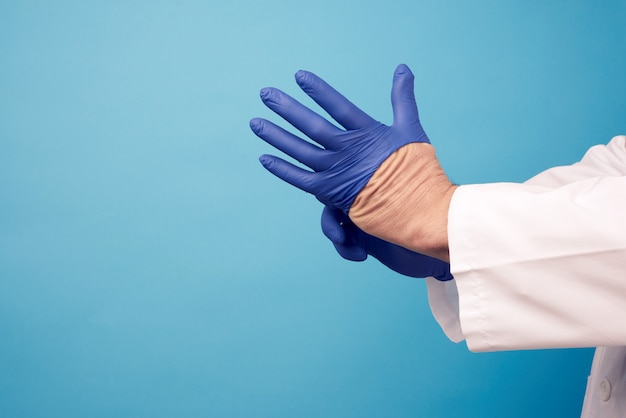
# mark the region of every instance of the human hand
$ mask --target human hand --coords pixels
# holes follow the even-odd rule
[[[421,278],[432,276],[440,281],[447,281],[452,279],[449,263],[424,255],[415,252],[375,237],[366,233],[356,226],[341,210],[326,206],[322,212],[321,223],[323,233],[333,244],[338,253],[344,258],[353,261],[364,261],[370,254],[386,266],[399,273],[407,276]]]
[[[413,90],[414,77],[407,65],[399,65],[394,74],[391,94],[394,122],[390,127],[376,121],[357,107],[320,78],[310,72],[298,71],[295,76],[297,84],[336,121],[341,125],[341,129],[276,88],[265,88],[261,90],[261,98],[268,107],[319,145],[315,145],[292,134],[265,119],[255,118],[250,121],[250,127],[257,136],[313,170],[305,170],[272,155],[261,155],[260,160],[264,167],[278,177],[294,186],[314,195],[326,205],[338,208],[346,215],[358,194],[363,189],[378,167],[395,151],[406,144],[418,142],[430,143],[420,123]]]

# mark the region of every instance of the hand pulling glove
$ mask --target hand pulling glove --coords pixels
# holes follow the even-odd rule
[[[326,206],[322,212],[321,225],[323,233],[333,244],[338,253],[345,259],[353,261],[364,261],[370,254],[391,269],[401,274],[415,278],[433,277],[440,281],[447,281],[453,279],[449,264],[440,260],[414,252],[405,248],[380,239],[366,233],[360,229],[340,210]]]

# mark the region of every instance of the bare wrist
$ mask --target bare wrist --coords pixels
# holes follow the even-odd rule
[[[439,163],[434,149],[430,144],[420,143],[413,143],[400,148],[380,166],[363,190],[359,194],[350,208],[349,215],[353,222],[367,233],[417,252],[437,258],[445,261],[449,260],[447,229],[448,208],[456,186],[449,181]]]

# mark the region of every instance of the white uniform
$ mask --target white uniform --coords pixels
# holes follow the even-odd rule
[[[455,281],[439,282],[432,278],[427,279],[430,305],[434,315],[448,337],[455,341],[465,340],[471,351],[486,351],[570,347],[597,347],[583,409],[583,417],[626,417],[626,135],[612,138],[608,145],[592,147],[579,163],[547,170],[523,184],[503,183],[461,186],[455,191],[449,211],[448,228],[451,268]]]

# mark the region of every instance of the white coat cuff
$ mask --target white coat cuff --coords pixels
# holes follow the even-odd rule
[[[429,304],[433,315],[448,338],[454,342],[461,342],[464,338],[460,325],[459,314],[459,310],[458,293],[455,280],[451,280],[443,282],[429,276],[426,280]]]

